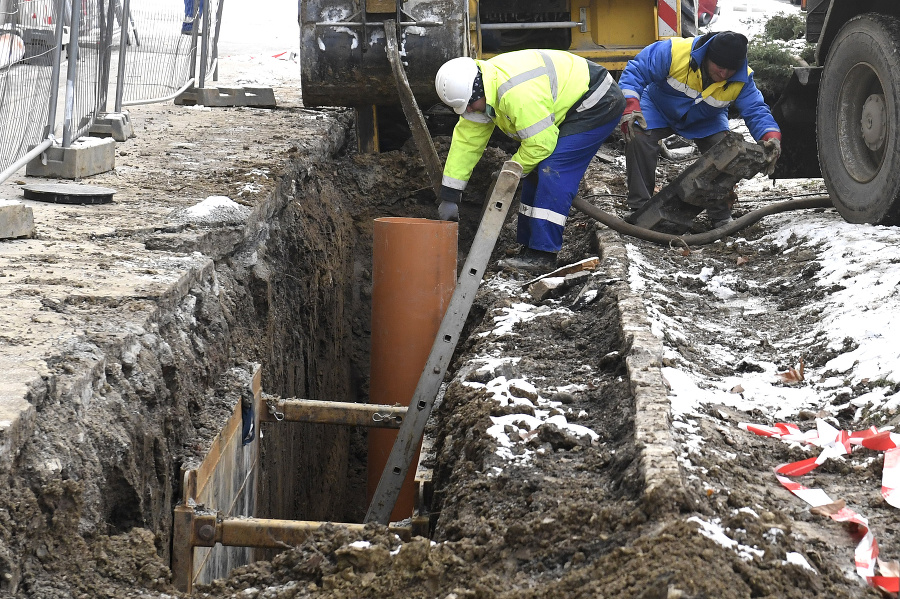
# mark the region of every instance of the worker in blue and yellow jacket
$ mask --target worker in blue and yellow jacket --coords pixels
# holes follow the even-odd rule
[[[516,240],[524,246],[518,257],[506,260],[506,264],[522,270],[538,271],[552,268],[562,244],[564,226],[571,206],[587,167],[599,148],[619,123],[625,100],[618,86],[605,68],[569,52],[554,50],[522,50],[501,54],[485,61],[464,57],[449,60],[438,71],[435,84],[439,98],[461,116],[455,127],[443,174],[438,213],[442,220],[458,220],[458,205],[473,170],[483,153],[495,126],[521,143],[512,159],[523,167],[523,178]]]
[[[660,140],[673,134],[694,140],[702,153],[723,138],[729,129],[728,110],[733,105],[743,118],[753,138],[765,148],[768,164],[767,173],[771,174],[781,151],[781,133],[753,79],[747,60],[748,39],[740,33],[718,32],[695,38],[672,38],[649,45],[627,64],[618,82],[627,100],[621,126],[626,142],[626,176],[628,187],[628,205],[632,214],[642,208],[652,196],[655,185]],[[731,204],[724,197],[721,204],[706,210],[714,227],[723,226],[731,221]]]

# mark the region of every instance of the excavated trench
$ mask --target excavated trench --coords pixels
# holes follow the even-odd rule
[[[125,332],[85,335],[48,361],[52,373],[29,396],[36,408],[35,431],[23,446],[0,494],[0,591],[28,597],[70,596],[67,592],[81,589],[91,596],[123,596],[111,590],[132,567],[139,586],[170,588],[166,568],[170,558],[173,508],[181,495],[181,470],[197,462],[246,392],[252,371],[260,367],[264,391],[277,396],[346,401],[365,401],[368,353],[369,217],[329,176],[329,164],[292,163],[243,235],[234,226],[206,232],[207,255],[154,303],[131,300],[92,308],[98,322],[118,311],[135,311],[145,318]],[[365,513],[363,443],[352,429],[322,425],[284,424],[263,427],[257,513],[260,517],[355,522]],[[179,242],[162,234],[146,240],[147,247],[171,251]],[[103,565],[93,571],[76,567],[83,555],[98,556]],[[80,394],[81,402],[67,401]]]
[[[173,596],[171,556],[174,507],[182,495],[182,471],[199,463],[231,413],[247,396],[251,375],[259,368],[264,393],[277,397],[360,402],[368,399],[372,219],[387,216],[433,218],[434,204],[421,161],[409,143],[401,149],[376,156],[314,152],[285,162],[268,197],[256,205],[246,223],[193,228],[158,227],[112,234],[140,242],[153,256],[178,256],[188,266],[162,294],[63,302],[58,311],[77,311],[93,324],[48,360],[49,373],[28,394],[36,410],[33,432],[22,445],[0,491],[0,595],[39,598]],[[635,506],[644,485],[634,443],[632,406],[614,291],[623,283],[596,277],[551,300],[530,302],[538,315],[512,326],[511,334],[494,331],[503,314],[522,301],[521,274],[500,272],[496,261],[516,249],[514,203],[451,367],[449,383],[428,432],[436,448],[427,465],[434,469],[432,536],[446,542],[433,551],[415,540],[393,561],[346,551],[354,537],[397,552],[397,537],[377,526],[357,536],[338,529],[315,533],[305,545],[245,568],[227,580],[200,587],[202,597],[229,596],[232,590],[293,584],[311,593],[326,590],[334,596],[384,596],[412,590],[414,595],[451,591],[468,576],[472,587],[501,593],[513,574],[520,589],[551,584],[574,565],[588,563],[638,533],[622,523],[643,521]],[[329,425],[265,423],[261,427],[259,479],[255,516],[267,518],[361,523],[365,512],[365,431]],[[459,265],[472,241],[491,173],[509,156],[491,147],[473,177],[462,211]],[[572,262],[597,253],[589,223],[576,219],[563,258]],[[564,415],[595,433],[580,437],[550,425],[526,424],[538,412],[545,418]],[[498,454],[491,418],[513,417],[505,432],[514,457]],[[488,382],[521,379],[515,400],[493,397]],[[581,530],[586,520],[603,533],[586,538]],[[445,155],[448,139],[438,139],[439,152]],[[328,135],[340,139],[342,123]]]

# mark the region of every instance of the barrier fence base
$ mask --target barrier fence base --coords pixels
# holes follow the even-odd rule
[[[273,90],[269,88],[245,88],[195,88],[184,91],[173,100],[176,105],[200,105],[214,107],[243,107],[276,108],[276,102]]]
[[[89,132],[90,136],[101,137],[110,137],[118,142],[123,142],[130,138],[136,137],[129,115],[126,111],[122,113],[108,113],[96,119]]]
[[[67,179],[77,179],[113,170],[115,166],[115,140],[111,138],[92,138],[88,137],[77,141],[67,148],[54,146],[49,148],[42,154],[27,164],[26,169],[26,176]]]

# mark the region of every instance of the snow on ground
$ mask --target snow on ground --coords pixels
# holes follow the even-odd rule
[[[773,362],[756,362],[757,371],[715,380],[698,373],[701,369],[665,368],[664,374],[671,387],[674,414],[688,415],[704,404],[719,403],[747,411],[761,407],[775,419],[790,419],[803,409],[818,411],[858,384],[882,381],[884,385],[848,401],[860,411],[867,406],[869,412],[896,410],[900,397],[893,389],[900,379],[900,346],[896,343],[900,330],[900,232],[896,228],[845,223],[835,214],[788,214],[768,219],[771,229],[766,236],[750,244],[773,244],[799,251],[805,248],[815,252],[821,268],[815,275],[817,286],[833,291],[809,302],[803,310],[822,315],[814,328],[794,337],[769,340],[786,355],[803,355],[803,349],[824,337],[828,348],[838,354],[821,368],[807,368],[805,374],[806,385],[785,387]],[[734,341],[742,338],[740,329],[729,329],[727,319],[718,323],[722,345],[695,348],[706,361],[736,364],[744,355]],[[657,277],[636,246],[629,245],[629,256],[633,263],[632,288],[640,292],[649,285],[644,279]],[[685,336],[678,323],[660,312],[651,304],[649,311],[654,324],[653,329],[662,338],[672,340]],[[707,288],[726,300],[730,294],[731,276],[709,274],[706,279]],[[749,311],[758,310],[751,298],[743,307]],[[675,278],[694,276],[687,273],[678,273]],[[741,393],[732,392],[739,384]]]
[[[299,45],[298,4],[293,0],[273,0],[265,3],[243,2],[228,2],[224,7],[219,42],[219,66],[221,79],[230,83],[245,86],[273,87],[288,84],[299,84],[300,73],[299,56]]]
[[[759,364],[763,372],[748,373],[718,381],[709,381],[690,372],[673,368],[665,368],[665,376],[672,387],[673,411],[677,414],[689,414],[703,404],[720,403],[745,410],[752,407],[765,407],[774,418],[789,418],[801,410],[828,403],[851,386],[862,381],[885,381],[885,386],[851,401],[858,407],[869,406],[870,410],[896,410],[900,399],[888,384],[900,382],[900,345],[895,341],[900,335],[900,232],[896,228],[847,224],[834,214],[789,213],[765,220],[772,228],[766,237],[756,243],[774,243],[786,246],[789,239],[800,238],[800,246],[814,250],[823,268],[816,275],[818,286],[828,289],[838,286],[842,289],[806,306],[807,311],[822,313],[816,329],[799,338],[778,340],[790,355],[789,347],[801,348],[819,336],[827,336],[830,348],[838,352],[849,339],[855,347],[852,351],[840,353],[818,372],[806,372],[807,386],[786,387],[778,380],[774,363]],[[712,30],[734,30],[752,34],[759,31],[767,19],[779,13],[799,13],[799,8],[781,0],[723,1],[720,16],[711,26]],[[762,191],[781,197],[823,190],[822,180],[781,180],[774,184],[762,175],[738,185],[738,196],[758,194]],[[636,246],[630,245],[629,256],[638,268],[632,274],[632,287],[638,292],[647,284],[640,278],[654,275],[641,269],[642,260]],[[706,284],[725,302],[733,292],[728,278],[707,274]],[[664,330],[671,336],[679,334],[673,322],[656,311],[655,329],[661,337]],[[707,347],[701,352],[704,356],[733,361],[734,357],[721,347]],[[739,339],[740,331],[722,328],[721,339]],[[740,394],[730,392],[738,383],[745,391]],[[743,309],[752,310],[759,308],[749,303]],[[794,252],[799,244],[792,242]]]
[[[512,407],[521,406],[522,411],[491,417],[492,425],[487,431],[497,442],[497,453],[505,462],[520,464],[528,463],[535,452],[524,446],[543,424],[555,425],[558,429],[575,438],[584,438],[594,442],[598,439],[598,434],[589,428],[572,422],[582,416],[558,401],[542,396],[534,384],[526,378],[509,378],[506,365],[515,365],[523,356],[511,356],[509,351],[500,349],[504,339],[517,334],[513,330],[515,324],[559,314],[572,313],[565,307],[552,308],[533,305],[528,294],[507,277],[499,274],[491,277],[484,283],[485,287],[499,292],[510,297],[510,305],[497,310],[493,318],[494,328],[478,335],[485,340],[482,351],[467,362],[457,376],[466,387],[485,390],[501,407]],[[511,425],[527,430],[519,441],[511,441],[504,429]],[[471,372],[481,372],[492,378],[485,383],[468,380]],[[556,392],[571,392],[575,385],[550,388]],[[573,365],[574,370],[590,371],[590,365]]]
[[[662,371],[670,388],[673,422],[682,450],[679,460],[688,472],[697,472],[691,458],[704,451],[703,429],[699,424],[709,406],[728,406],[747,412],[765,415],[769,422],[800,422],[813,414],[838,424],[830,414],[850,413],[860,429],[870,424],[891,421],[900,408],[900,291],[900,228],[849,224],[834,211],[820,213],[804,212],[779,214],[764,220],[765,236],[752,241],[738,239],[749,247],[780,247],[781,253],[808,252],[819,266],[813,276],[817,291],[794,312],[780,313],[779,318],[813,316],[807,329],[786,327],[784,336],[776,337],[768,329],[749,341],[739,327],[746,319],[715,318],[697,325],[717,333],[702,340],[692,336],[696,323],[685,324],[691,317],[689,307],[684,314],[671,314],[666,281],[694,278],[704,286],[701,300],[720,305],[724,312],[739,309],[742,315],[773,309],[750,294],[738,292],[740,270],[662,273],[650,254],[660,250],[628,242],[628,253],[631,263],[630,286],[645,299],[653,330],[663,341],[667,365]],[[800,10],[785,0],[720,0],[721,15],[708,29],[715,31],[734,30],[752,37],[761,32],[765,21],[778,13],[795,14]],[[761,175],[737,186],[738,198],[772,198],[826,192],[822,179],[771,181]],[[824,344],[832,358],[819,367],[806,367],[801,384],[785,384],[783,363],[777,366],[771,355],[798,356]],[[700,533],[740,553],[752,553],[729,539],[716,523],[695,518]],[[762,358],[754,346],[761,336],[774,351]],[[732,376],[713,375],[709,365],[724,365],[735,370]],[[880,458],[870,453],[852,457],[858,468]],[[785,561],[813,570],[801,555],[793,554]],[[756,285],[776,284],[791,285],[791,281],[755,281]],[[871,491],[877,495],[881,481],[871,480]],[[804,430],[816,426],[809,421],[799,423]],[[731,128],[747,132],[739,122]],[[754,366],[748,369],[736,368],[742,363]],[[804,447],[816,456],[818,449]],[[679,351],[687,345],[691,352]]]
[[[225,2],[220,33],[219,57],[244,56],[250,57],[271,56],[283,51],[299,50],[298,3],[294,0],[269,0],[265,2]]]

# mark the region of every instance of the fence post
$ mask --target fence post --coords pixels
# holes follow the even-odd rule
[[[219,0],[217,11],[215,35],[212,42],[212,61],[215,66],[212,77],[213,81],[218,81],[218,43],[220,32],[223,10],[224,0]]]
[[[63,136],[63,147],[67,148],[72,145],[74,133],[75,87],[77,80],[79,49],[78,40],[80,32],[81,9],[79,4],[76,8],[76,1],[71,0],[71,17],[66,88]]]
[[[209,4],[210,0],[202,0],[203,21],[202,30],[200,68],[199,77],[200,89],[206,88],[205,81],[207,73],[208,48],[210,36],[209,28],[210,22],[209,11]]]
[[[62,41],[63,33],[65,25],[65,19],[61,17],[65,12],[65,7],[68,0],[57,0],[56,4],[57,8],[57,17],[55,27],[55,46],[52,65],[49,95],[48,119],[44,134],[44,140],[54,135],[56,128],[57,106],[59,91],[59,83],[61,67]]]
[[[122,9],[122,17],[120,20],[121,31],[117,66],[117,81],[114,111],[117,113],[122,113],[122,108],[124,93],[124,82],[126,62],[127,42],[128,35],[127,28],[130,17],[130,0],[123,0]]]
[[[97,109],[99,114],[108,112],[108,89],[110,77],[113,31],[115,19],[115,5],[113,0],[105,0],[109,3],[105,18],[105,22],[101,21],[101,44],[103,49],[101,66],[100,71]],[[103,18],[102,4],[104,0],[97,0],[101,8],[99,15]]]
[[[200,20],[199,18],[200,14],[199,7],[197,0],[193,0],[192,5],[192,18],[191,43],[190,57],[189,78],[194,80],[196,83],[197,61],[197,43],[199,38],[198,34],[199,30],[198,24]]]

